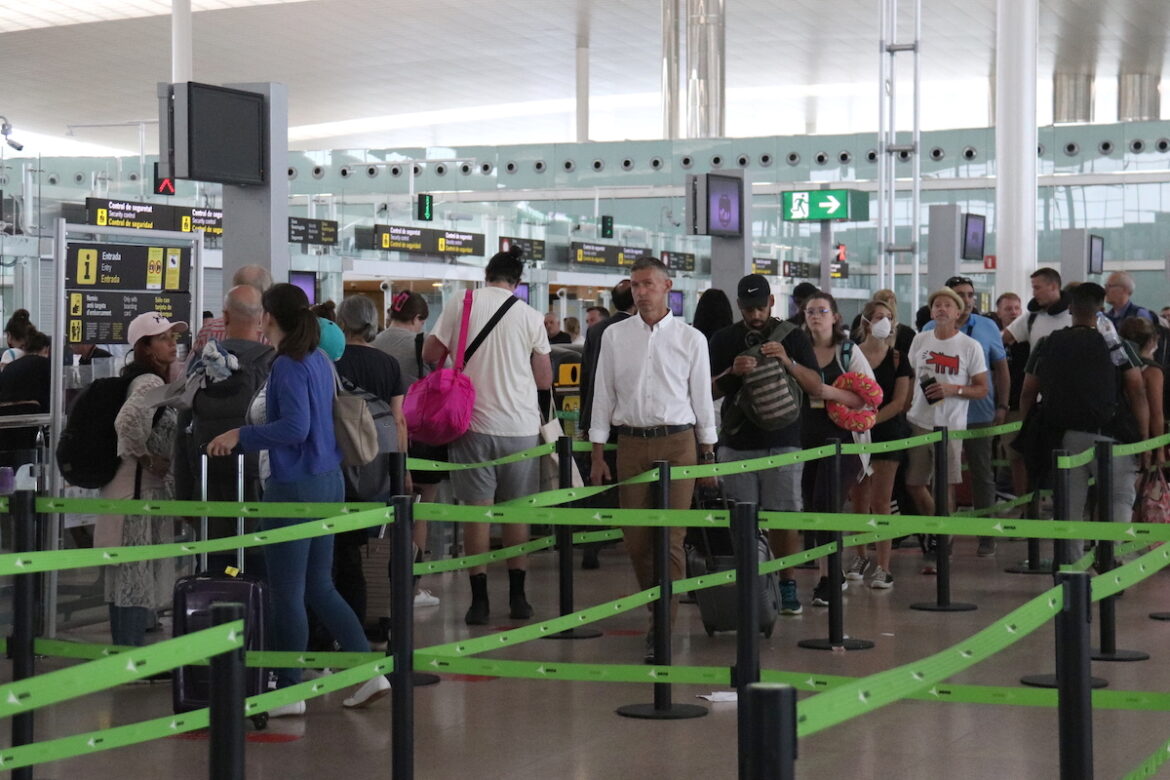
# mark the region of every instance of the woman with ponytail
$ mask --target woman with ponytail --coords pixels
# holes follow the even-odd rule
[[[321,330],[303,291],[291,284],[276,284],[263,294],[262,330],[277,352],[266,387],[266,423],[229,430],[208,443],[209,455],[227,455],[238,448],[246,451],[268,450],[272,473],[264,486],[265,502],[343,502],[344,492],[340,452],[333,429],[332,412],[336,376],[330,359],[318,349]],[[333,536],[317,537],[265,546],[267,576],[272,590],[274,650],[305,651],[308,639],[307,606],[321,620],[344,652],[368,652],[370,648],[359,620],[336,590],[332,582]],[[342,703],[348,708],[366,706],[389,691],[389,682],[380,674],[363,685]],[[277,669],[278,687],[287,687],[300,682],[300,669]],[[304,714],[304,701],[270,710],[272,716]],[[265,519],[265,531],[301,523],[302,519]]]

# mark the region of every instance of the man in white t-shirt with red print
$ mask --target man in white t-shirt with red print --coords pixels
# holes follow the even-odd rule
[[[917,377],[912,404],[907,416],[915,436],[930,432],[937,426],[944,426],[951,432],[967,429],[968,402],[984,398],[988,394],[989,383],[983,348],[976,340],[961,332],[957,326],[964,309],[964,301],[954,290],[944,287],[932,293],[928,301],[935,329],[920,333],[912,343],[910,353],[911,365]],[[923,445],[909,451],[909,462],[906,473],[907,488],[920,513],[927,515],[935,514],[935,506],[929,486],[933,475],[933,445]],[[948,444],[948,486],[961,482],[961,440],[950,440]],[[929,564],[924,573],[931,573]]]

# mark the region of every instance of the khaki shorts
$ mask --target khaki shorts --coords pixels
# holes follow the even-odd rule
[[[934,444],[927,444],[908,450],[908,462],[905,474],[906,485],[918,486],[931,484],[934,472]],[[949,439],[947,445],[948,458],[947,469],[948,484],[960,484],[962,480],[961,462],[962,440]],[[934,431],[918,427],[911,423],[911,436],[915,437],[931,433]]]

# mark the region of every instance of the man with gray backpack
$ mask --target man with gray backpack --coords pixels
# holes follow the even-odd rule
[[[711,335],[710,352],[713,398],[723,399],[717,456],[719,463],[779,455],[800,450],[799,414],[804,393],[817,394],[822,384],[815,354],[807,334],[795,324],[771,317],[775,300],[766,277],[756,274],[743,277],[738,284],[737,304],[743,319]],[[762,511],[801,511],[801,463],[761,471],[723,476],[724,489],[729,499],[757,503]],[[781,572],[781,614],[798,615],[802,610],[793,573],[790,568]],[[798,533],[790,531],[771,531],[771,546],[778,557],[800,550]]]

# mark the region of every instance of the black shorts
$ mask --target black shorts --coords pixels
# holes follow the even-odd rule
[[[412,458],[448,462],[449,458],[447,445],[437,446],[411,441],[408,448],[408,456]],[[448,471],[410,470],[413,483],[419,485],[432,485],[437,484],[448,477]]]

